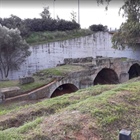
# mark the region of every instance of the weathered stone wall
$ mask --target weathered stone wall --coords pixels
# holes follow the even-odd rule
[[[8,79],[18,79],[21,77],[31,76],[34,73],[40,70],[53,67],[60,65],[64,63],[64,59],[69,58],[79,58],[92,57],[94,58],[102,56],[107,57],[125,57],[132,58],[138,60],[140,60],[140,48],[135,51],[129,48],[128,50],[128,48],[122,51],[123,50],[116,50],[110,47],[112,47],[111,39],[112,35],[107,32],[100,32],[95,34],[84,37],[77,38],[69,40],[62,41],[49,43],[45,44],[39,45],[30,46],[31,55],[27,58],[26,62],[23,63],[18,71],[14,71],[10,72]]]
[[[26,84],[33,83],[34,82],[34,78],[30,76],[27,77],[19,78],[19,84],[23,85]]]
[[[113,70],[116,74],[118,78],[119,82],[125,82],[129,79],[128,70],[130,66],[136,62],[139,64],[139,62],[137,61],[122,61],[122,58],[115,58],[117,59],[111,58],[101,58],[97,60],[99,63],[99,65],[97,66],[89,67],[88,66],[86,70],[84,70],[72,73],[70,73],[67,77],[63,77],[61,80],[57,80],[44,87],[42,87],[39,89],[28,94],[28,99],[33,99],[46,98],[44,97],[50,98],[54,91],[60,86],[64,84],[71,84],[75,85],[78,89],[81,89],[89,87],[94,85],[94,81],[98,73],[104,68],[108,68]],[[124,71],[123,69],[124,67]],[[114,80],[113,78],[112,80]]]
[[[0,90],[2,95],[4,95],[4,98],[8,98],[16,96],[21,94],[20,88],[18,87],[8,87],[6,88],[1,88]]]
[[[77,63],[81,63],[92,62],[93,61],[93,57],[88,57],[84,58],[65,58],[64,60],[64,64],[68,64]]]
[[[0,103],[1,103],[5,101],[5,96],[0,90]]]
[[[52,97],[53,93],[62,86],[67,84],[68,88],[72,88],[71,84],[72,85],[77,89],[81,89],[85,88],[98,84],[113,84],[120,83],[128,81],[129,77],[129,73],[128,72],[130,68],[133,64],[137,64],[140,65],[140,61],[130,60],[132,61],[128,60],[123,61],[124,58],[106,58],[100,57],[102,58],[94,59],[93,60],[97,65],[91,64],[93,63],[87,64],[86,63],[86,68],[83,70],[71,73],[64,77],[59,77],[52,82],[46,85],[28,93],[29,94],[23,94],[22,96],[18,96],[17,95],[21,95],[20,89],[18,87],[6,88],[1,89],[0,96],[0,103],[4,101],[5,98],[8,100],[7,98],[13,97],[15,98],[11,99],[13,100],[32,100],[44,98],[48,98]],[[78,63],[76,64],[80,64],[82,63]],[[74,62],[72,61],[71,61],[72,63]],[[140,68],[138,69],[139,71],[140,69]],[[13,96],[17,96],[18,97],[16,97]],[[63,93],[64,95],[64,90]]]

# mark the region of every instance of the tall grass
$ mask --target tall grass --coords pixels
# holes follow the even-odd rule
[[[28,38],[26,38],[27,43],[32,44],[38,44],[50,42],[59,41],[64,40],[71,39],[84,36],[91,35],[93,32],[87,29],[80,29],[80,30],[64,31],[57,31],[49,32],[51,31],[41,32],[35,32],[31,34]]]

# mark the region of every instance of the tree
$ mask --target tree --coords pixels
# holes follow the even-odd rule
[[[102,31],[104,32],[108,30],[107,27],[108,26],[104,26],[101,24],[95,25],[97,24],[94,24],[90,26],[89,27],[90,30],[95,32]]]
[[[44,9],[40,14],[40,16],[44,19],[50,19],[51,18],[50,14],[51,15],[49,11],[49,7],[44,7]]]
[[[123,16],[127,18],[128,19],[129,19],[133,20],[134,18],[134,20],[137,19],[139,20],[140,18],[140,0],[123,0],[124,2],[124,4],[120,7],[120,11],[123,10],[124,12]],[[114,0],[97,0],[98,5],[99,4],[103,4],[105,1],[107,4],[107,8],[109,4],[109,3]]]
[[[29,50],[29,45],[24,41],[20,35],[20,31],[17,29],[10,29],[4,26],[0,25],[0,57],[0,71],[2,79],[3,79],[7,78],[10,70],[17,70],[21,67],[20,66],[30,54]]]
[[[22,23],[22,20],[18,17],[14,15],[11,15],[10,18],[4,18],[2,22],[1,23],[2,25],[7,27],[11,29],[12,28],[19,28]]]
[[[136,0],[135,1],[133,0],[127,0],[123,6],[122,6],[120,10],[124,10],[124,15],[127,19],[126,22],[121,25],[120,28],[117,33],[115,33],[112,39],[114,49],[115,48],[118,48],[120,45],[122,49],[124,49],[127,43],[128,48],[129,47],[134,47],[132,48],[139,47],[140,47],[140,21],[139,23],[140,19],[140,1]]]
[[[115,48],[120,48],[124,49],[126,45],[129,47],[133,47],[133,48],[138,46],[139,48],[140,46],[140,0],[124,0],[124,3],[121,8],[120,6],[120,11],[124,11],[123,17],[126,17],[126,22],[121,25],[119,31],[114,34],[112,40],[114,49]],[[99,4],[105,2],[107,2],[108,5],[111,0],[97,0],[97,1]]]
[[[76,12],[73,11],[69,14],[71,14],[71,18],[72,22],[75,22],[76,24]]]

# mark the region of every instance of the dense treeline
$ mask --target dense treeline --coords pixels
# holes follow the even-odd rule
[[[58,19],[46,18],[42,18],[26,19],[22,20],[22,19],[14,15],[10,15],[12,16],[9,18],[0,18],[0,24],[3,26],[5,26],[11,29],[12,28],[18,28],[20,30],[22,37],[26,37],[26,36],[30,35],[31,32],[48,31],[62,31],[78,29],[80,28],[80,25],[78,23],[71,21],[67,21],[63,19]]]

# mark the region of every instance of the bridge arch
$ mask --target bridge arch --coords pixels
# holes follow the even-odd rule
[[[76,85],[69,83],[65,83],[67,84],[63,84],[57,87],[52,93],[50,97],[51,98],[63,95],[64,94],[68,94],[74,92],[76,92],[78,90],[77,86],[74,86]]]
[[[134,63],[134,64],[130,66],[130,68],[128,72],[129,76],[129,80],[130,79],[140,76],[140,65],[138,63]]]
[[[118,84],[119,83],[119,79],[117,73],[112,69],[108,68],[104,68],[100,70],[94,80],[93,85],[102,84]]]

